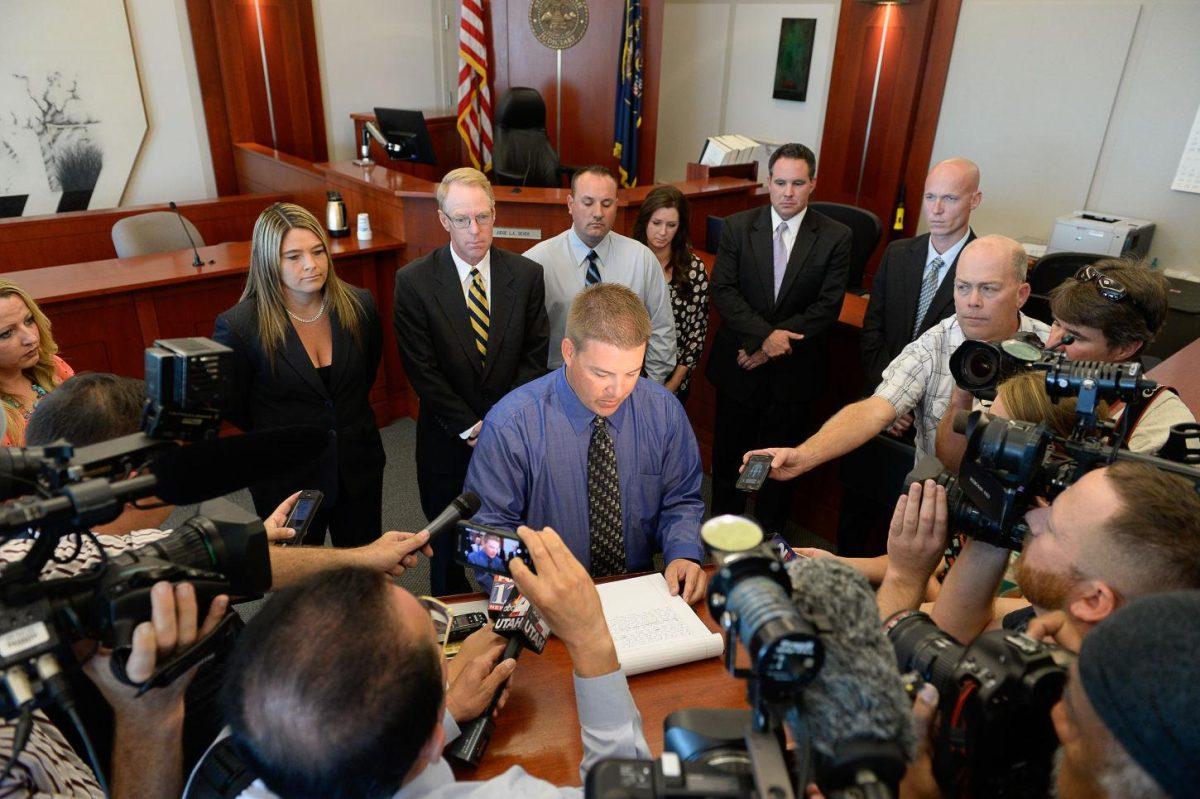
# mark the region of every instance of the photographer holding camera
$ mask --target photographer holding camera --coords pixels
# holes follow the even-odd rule
[[[1136,360],[1161,329],[1167,317],[1169,285],[1165,277],[1136,261],[1108,258],[1083,268],[1050,292],[1050,308],[1054,321],[1045,348],[1050,351],[1062,351],[1070,360],[1115,363]],[[1166,442],[1172,425],[1196,421],[1189,410],[1172,388],[1159,386],[1132,412],[1138,415],[1130,419],[1130,431],[1125,446],[1133,453],[1156,455]],[[938,427],[936,452],[939,459],[952,470],[956,470],[966,444],[964,436],[953,431],[955,411],[972,409],[972,395],[955,386],[950,404]],[[1124,406],[1117,406],[1117,418],[1126,411]]]
[[[444,667],[428,614],[411,594],[378,576],[357,568],[325,573],[275,595],[249,625],[237,648],[226,692],[227,713],[237,748],[262,778],[242,795],[259,799],[274,795],[339,797],[496,796],[580,796],[579,788],[556,788],[515,767],[487,782],[458,783],[442,755],[443,744],[458,731],[448,727],[443,713]],[[537,574],[515,558],[510,565],[519,590],[538,609],[565,646],[574,666],[574,687],[584,746],[581,774],[602,757],[648,757],[641,720],[620,667],[595,586],[587,572],[554,531],[517,530],[531,554]],[[364,707],[388,708],[379,714],[362,713]]]
[[[1120,461],[1085,474],[1056,497],[1051,504],[1034,508],[1024,515],[1029,528],[1015,569],[1019,588],[1038,613],[1059,612],[1045,622],[1030,626],[1033,632],[1051,632],[1062,645],[1073,649],[1092,627],[1134,598],[1163,591],[1200,588],[1200,496],[1190,481],[1146,464]],[[1009,560],[1011,550],[968,537],[933,606],[932,617],[940,628],[966,644],[994,623],[996,591]]]
[[[79,716],[102,761],[111,747],[114,793],[119,796],[131,782],[128,758],[134,745],[154,748],[153,767],[140,767],[137,784],[149,795],[178,796],[182,783],[182,766],[204,749],[222,724],[214,702],[221,669],[204,675],[188,696],[187,735],[183,731],[183,695],[193,676],[192,672],[137,699],[134,688],[116,680],[106,663],[95,657],[85,668],[99,689],[98,696],[83,679],[67,674]],[[135,433],[141,424],[144,382],[108,374],[85,374],[70,378],[43,401],[28,425],[27,440],[32,447],[63,439],[80,448]],[[210,604],[210,617],[198,635],[197,596],[190,585],[162,583],[151,590],[153,625],[147,622],[136,630],[126,672],[133,682],[142,682],[153,673],[155,659],[169,661],[207,633],[224,614],[230,600],[220,596]],[[82,795],[101,795],[99,784],[81,759],[86,743],[77,742],[78,756],[59,729],[69,730],[74,721],[52,708],[50,714],[35,713],[33,732],[10,777],[27,791],[63,792],[78,787]],[[159,529],[175,509],[172,505],[128,503],[119,517],[92,530],[104,553],[89,542],[77,554],[71,540],[59,541],[55,560],[42,569],[41,579],[72,579],[96,567],[102,556],[113,558],[170,537],[172,531]],[[319,570],[352,564],[396,574],[415,564],[416,550],[425,546],[425,535],[391,532],[366,547],[342,550],[302,547],[269,547],[273,581],[276,586],[296,582]],[[294,500],[292,496],[263,523],[271,540],[286,540],[292,532],[283,526]],[[7,540],[0,548],[0,562],[9,567],[26,557],[34,543],[29,538]],[[13,751],[14,731],[0,734],[0,752]]]
[[[1006,237],[991,234],[972,241],[961,251],[954,283],[955,314],[926,331],[923,335],[906,346],[887,368],[873,396],[842,408],[814,435],[795,447],[765,449],[746,453],[744,461],[756,453],[773,455],[770,479],[789,480],[860,446],[910,412],[915,412],[917,458],[934,451],[940,421],[947,412],[954,381],[949,369],[950,356],[965,339],[988,341],[1009,338],[1019,332],[1032,332],[1044,339],[1050,332],[1045,324],[1019,313],[1031,291],[1026,279],[1027,258],[1020,244]]]

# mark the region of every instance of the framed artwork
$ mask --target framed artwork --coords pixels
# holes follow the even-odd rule
[[[772,97],[776,99],[799,101],[806,101],[817,19],[813,18],[783,18],[781,24],[773,92]]]
[[[0,184],[0,216],[26,216],[118,206],[148,128],[124,0],[57,0],[53,2],[7,4],[0,32]]]

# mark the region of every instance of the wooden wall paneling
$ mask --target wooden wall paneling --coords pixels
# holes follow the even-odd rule
[[[616,168],[617,160],[612,156],[617,67],[624,15],[624,2],[589,2],[589,28],[580,43],[562,53],[563,98],[561,163],[581,166],[596,163]],[[547,105],[547,129],[552,145],[556,144],[556,53],[536,40],[529,24],[529,3],[506,0],[492,0],[490,6],[496,67],[493,80],[494,97],[496,104],[507,89],[514,86],[534,87],[541,93]],[[639,183],[652,182],[656,139],[663,8],[663,0],[643,0],[643,113],[639,144]]]
[[[186,0],[187,13],[200,87],[207,134],[213,165],[215,181],[218,195],[236,194],[238,190],[233,154],[233,141],[222,79],[215,21],[209,0]]]
[[[247,192],[280,192],[288,194],[293,201],[309,210],[320,220],[324,219],[326,189],[324,175],[316,170],[311,163],[276,152],[267,147],[255,144],[240,143],[235,146],[235,167],[240,190]]]
[[[212,337],[216,317],[236,304],[239,300],[246,283],[245,275],[225,277],[198,285],[193,284],[156,290],[150,296],[158,322],[159,331],[156,338],[191,337],[197,336]],[[146,345],[152,343],[153,337]]]
[[[52,322],[55,339],[60,348],[59,355],[77,372],[85,371],[108,372],[139,378],[144,377],[143,341],[135,299],[132,295],[119,295],[80,302],[39,304]]]
[[[117,257],[111,236],[112,226],[120,219],[148,212],[170,210],[164,203],[0,220],[0,273],[61,264],[85,262]],[[248,239],[258,215],[271,203],[287,200],[288,194],[270,193],[254,195],[233,195],[217,199],[179,203],[179,212],[195,225],[205,243],[210,244]]]
[[[320,81],[310,3],[305,0],[258,0],[257,4],[262,23],[262,44],[265,51],[270,88],[270,102],[274,120],[275,148],[312,161],[323,161],[327,159],[324,130],[324,114],[320,92]],[[310,23],[306,29],[302,21],[306,15]]]
[[[885,233],[866,270],[872,276],[884,247],[891,238],[889,229],[901,185],[918,201],[930,151],[912,151],[918,120],[921,137],[928,137],[931,150],[937,112],[931,96],[922,104],[922,92],[938,91],[937,107],[944,82],[959,0],[935,0],[905,5],[881,6],[864,4],[855,0],[843,0],[818,172],[817,196],[822,200],[855,204],[875,212],[885,222]],[[875,104],[865,165],[861,157],[873,96]],[[881,40],[885,42],[883,63],[877,96],[873,90]],[[934,64],[929,63],[935,28],[937,46],[946,51]],[[905,197],[911,223],[915,225],[920,203],[912,206]],[[915,187],[909,184],[912,173],[921,175]]]
[[[892,239],[914,236],[920,216],[925,178],[929,169],[939,121],[940,113],[961,6],[961,0],[933,0],[937,5],[927,44],[928,56],[922,73],[904,176],[906,214],[903,231],[891,233]],[[885,228],[885,241],[889,237]]]

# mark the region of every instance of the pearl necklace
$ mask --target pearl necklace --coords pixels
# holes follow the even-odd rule
[[[323,299],[319,310],[317,314],[310,318],[302,318],[293,312],[285,306],[285,309],[290,317],[296,321],[303,324],[309,324],[318,321],[324,314],[326,310],[328,301],[328,297],[326,295]]]

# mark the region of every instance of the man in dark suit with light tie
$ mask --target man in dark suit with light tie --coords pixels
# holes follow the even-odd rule
[[[864,390],[869,395],[879,383],[883,371],[905,346],[934,325],[955,312],[952,291],[958,254],[976,236],[969,226],[970,215],[982,199],[978,166],[966,159],[952,158],[936,164],[926,177],[923,206],[930,233],[889,244],[873,280],[861,337],[862,358],[866,376]]]
[[[870,396],[881,381],[883,371],[910,342],[955,312],[953,289],[959,253],[976,237],[969,225],[970,214],[981,202],[979,167],[965,158],[950,158],[935,165],[926,176],[922,205],[930,233],[890,243],[873,279],[860,342],[865,379],[862,392]],[[873,533],[886,527],[912,460],[905,446],[876,439],[844,457],[840,466],[843,488],[837,539],[839,555],[868,556],[880,553],[871,547]],[[912,413],[901,415],[887,432],[911,442]]]
[[[726,218],[712,279],[712,299],[721,316],[706,373],[717,389],[713,460],[713,514],[744,512],[747,496],[734,488],[744,453],[774,440],[789,440],[805,434],[809,404],[824,390],[827,368],[827,332],[838,317],[847,283],[851,237],[849,228],[807,207],[815,183],[816,161],[811,149],[799,144],[785,144],[772,153],[769,163],[770,207],[745,211]],[[755,514],[768,532],[782,532],[788,516],[792,485],[771,480],[758,495]]]
[[[417,478],[423,512],[429,520],[442,511],[461,491],[482,420],[492,405],[514,388],[546,373],[548,334],[542,266],[522,256],[492,247],[495,206],[491,185],[480,171],[463,167],[447,173],[437,190],[439,220],[450,236],[450,244],[407,265],[396,274],[394,323],[404,369],[420,400],[416,446]],[[453,566],[454,537],[448,534],[434,541],[430,589],[436,595],[470,590],[463,570]]]

